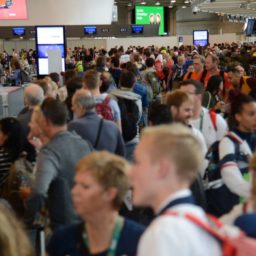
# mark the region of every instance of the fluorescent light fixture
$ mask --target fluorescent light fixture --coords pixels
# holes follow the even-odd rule
[[[187,7],[184,5],[182,5],[183,10],[185,8]]]
[[[189,0],[185,0],[184,3],[187,4],[189,3]]]
[[[171,3],[175,3],[177,1],[175,0],[171,0]]]
[[[130,2],[126,5],[129,7],[133,6],[132,5],[132,3]]]
[[[154,4],[158,6],[160,5],[160,2],[158,1]]]
[[[169,5],[168,8],[173,8],[173,5]]]
[[[141,1],[140,4],[142,5],[146,5],[146,1]]]

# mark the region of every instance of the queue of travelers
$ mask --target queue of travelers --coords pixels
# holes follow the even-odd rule
[[[52,73],[42,79],[28,82],[24,90],[25,107],[21,109],[18,117],[7,117],[0,120],[0,232],[1,255],[11,256],[18,255],[10,250],[10,234],[15,234],[15,226],[24,238],[24,256],[32,255],[33,246],[23,231],[34,229],[40,224],[44,225],[47,241],[45,249],[48,256],[67,255],[137,255],[141,256],[194,255],[223,255],[224,246],[228,239],[256,239],[255,181],[256,135],[256,78],[250,74],[256,52],[254,44],[234,45],[220,44],[203,47],[130,47],[125,51],[123,47],[113,48],[109,51],[102,49],[79,47],[67,51],[66,70],[63,74]],[[1,68],[11,63],[12,74],[8,77],[16,87],[21,85],[19,70],[24,69],[16,53],[9,59],[6,53],[1,55]],[[237,235],[231,238],[228,233],[223,234],[213,223],[222,221],[235,230]],[[30,58],[29,67],[36,57],[35,51],[22,52],[22,59]],[[256,240],[250,240],[248,256],[252,255],[256,245]],[[238,250],[234,244],[229,244],[232,250]],[[2,221],[6,222],[7,228],[2,227]],[[1,240],[3,236],[7,237],[7,241]],[[216,216],[210,218],[207,213]]]

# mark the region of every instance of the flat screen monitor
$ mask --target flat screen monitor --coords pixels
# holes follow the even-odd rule
[[[133,25],[132,24],[131,29],[132,34],[143,34],[143,32],[144,26],[142,25]]]
[[[97,33],[97,29],[96,26],[84,26],[84,34],[87,35],[95,35]]]
[[[58,70],[61,69],[61,71],[65,71],[66,46],[65,33],[65,31],[64,26],[37,26],[36,29],[36,48],[38,57],[37,60],[38,75],[41,76],[48,75],[49,73],[49,68],[50,64],[48,60],[49,54],[56,54],[56,56],[61,56],[61,67],[58,68]],[[56,57],[56,68],[60,62],[59,63]]]
[[[27,4],[26,0],[0,0],[0,20],[20,20],[27,19]]]
[[[200,46],[207,46],[209,43],[209,34],[208,30],[194,30],[193,33],[193,45]]]
[[[16,36],[25,36],[26,32],[26,29],[23,27],[14,27],[16,28],[12,28],[13,35]]]
[[[159,35],[163,35],[165,34],[164,21],[164,7],[162,6],[135,6],[135,24],[159,24]]]
[[[247,36],[248,36],[252,35],[256,33],[256,24],[255,19],[250,19],[246,20],[244,28],[244,30]]]

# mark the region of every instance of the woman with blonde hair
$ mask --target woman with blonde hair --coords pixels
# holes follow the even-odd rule
[[[98,151],[90,154],[79,161],[76,168],[75,183],[72,192],[73,203],[77,213],[83,222],[57,230],[53,235],[47,247],[48,254],[54,256],[73,255],[90,256],[88,255],[107,256],[121,255],[132,256],[136,255],[138,241],[144,229],[141,225],[121,217],[118,213],[125,196],[129,188],[128,178],[126,174],[129,166],[126,160],[105,151]]]
[[[41,119],[43,114],[42,113],[40,106],[36,106],[33,110],[33,112],[29,123],[30,131],[28,135],[28,139],[31,144],[35,147],[36,151],[39,151],[44,144],[45,146],[48,142],[48,139],[43,133],[40,127],[40,119]]]
[[[22,225],[16,218],[12,213],[12,212],[5,207],[0,204],[0,255],[3,256],[31,256],[33,255],[32,251],[32,247],[30,242],[26,234]]]

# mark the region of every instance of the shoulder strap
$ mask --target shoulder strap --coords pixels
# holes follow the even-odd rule
[[[181,217],[183,217],[201,228],[214,237],[221,242],[224,242],[225,240],[224,236],[222,235],[207,223],[203,221],[199,218],[190,213],[180,214],[174,211],[166,211],[164,214],[164,215],[169,216],[177,216],[181,215]],[[208,215],[207,215],[209,219],[213,224],[215,227],[220,228],[220,221],[218,221],[215,217]]]
[[[200,81],[201,82],[204,84],[205,76],[206,78],[207,71],[205,68],[202,73],[202,75]]]
[[[217,131],[217,116],[216,112],[212,109],[210,109],[209,112],[210,118],[214,127],[215,131]]]
[[[212,97],[210,92],[208,91],[205,92],[208,94],[209,98],[207,105],[207,108],[208,110],[211,102],[211,99]]]
[[[242,144],[243,142],[238,136],[237,138],[237,134],[236,136],[233,132],[228,132],[226,136],[227,137],[229,138],[234,142],[238,144]]]
[[[219,75],[222,79],[224,84],[225,80],[224,75],[226,73],[222,70],[221,69]]]
[[[191,73],[190,71],[187,77],[187,79],[190,79],[192,75],[192,71]]]
[[[239,145],[243,143],[243,142],[239,140],[240,139],[236,137],[232,132],[227,132],[229,133],[224,136],[225,137],[229,138],[233,143],[235,148],[234,156],[235,154],[235,160],[232,154],[229,154],[224,157],[224,158],[220,160],[220,164],[221,166],[224,162],[231,161],[235,161],[233,160],[237,161],[238,160],[237,157],[239,155],[240,149]]]
[[[103,124],[103,118],[101,118],[99,125],[98,132],[97,133],[96,140],[94,144],[94,148],[96,149],[98,145],[100,137]]]
[[[107,95],[103,102],[104,104],[108,105],[111,99],[109,95]]]

